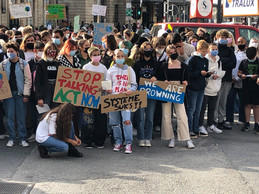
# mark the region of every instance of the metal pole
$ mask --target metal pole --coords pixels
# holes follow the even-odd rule
[[[167,22],[169,22],[169,10],[170,0],[167,0]]]
[[[101,16],[97,15],[97,23],[100,23],[100,17]],[[99,0],[97,0],[97,4],[100,5],[101,3],[101,1]]]
[[[221,5],[221,0],[218,0],[217,9],[217,23],[221,23],[222,22],[222,18]]]

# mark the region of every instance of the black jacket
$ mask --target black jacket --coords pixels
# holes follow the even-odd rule
[[[56,66],[58,70],[58,66],[60,65],[59,62],[55,61],[51,62],[48,62],[42,59],[42,60],[39,61],[36,66],[35,86],[36,98],[39,100],[44,99],[48,91],[48,74],[47,67],[50,63],[52,66]]]
[[[232,49],[226,45],[219,45],[218,47],[220,60],[222,63],[222,70],[226,71],[225,75],[222,79],[223,82],[232,82],[232,69],[234,69],[236,65],[236,58],[233,49]]]
[[[151,78],[154,76],[155,77],[158,79],[158,73],[159,63],[153,58],[149,58],[151,59],[147,61],[143,59],[139,60],[135,63],[133,68],[135,72],[136,76],[136,80],[139,85],[139,83],[140,78],[150,79]]]
[[[210,76],[208,73],[206,76],[202,76],[201,73],[202,70],[207,71],[208,71],[208,59],[206,58],[202,58],[199,56],[192,56],[189,60],[188,67],[189,65],[190,83],[188,84],[188,88],[195,91],[203,91],[206,86],[206,82],[205,78]]]
[[[179,80],[182,85],[183,80],[184,81],[187,81],[189,84],[190,79],[189,75],[189,71],[188,67],[185,63],[181,63],[181,72],[180,70],[181,77],[180,75],[181,79]],[[158,79],[162,81],[169,80],[167,81],[171,81],[172,80],[168,77],[167,73],[168,69],[168,62],[164,62],[161,67],[159,73],[159,77]]]
[[[35,100],[36,99],[35,88],[35,78],[36,74],[35,76],[36,67],[38,60],[37,62],[36,58],[34,58],[30,60],[29,59],[28,63],[30,67],[32,81],[32,85],[30,98],[31,100]]]

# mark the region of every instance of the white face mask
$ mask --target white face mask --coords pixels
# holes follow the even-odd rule
[[[37,55],[37,57],[41,58],[43,54],[43,52],[38,52]]]
[[[156,49],[156,52],[161,55],[164,51],[164,49]]]
[[[250,42],[249,47],[253,47],[258,48],[258,43],[254,42],[252,43],[251,44]]]
[[[51,62],[51,61],[55,60],[51,57],[47,57],[46,60]]]
[[[66,34],[66,38],[69,39],[70,35],[71,34]]]

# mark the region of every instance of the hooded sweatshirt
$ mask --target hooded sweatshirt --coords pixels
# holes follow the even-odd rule
[[[111,80],[112,82],[112,94],[114,94],[125,93],[127,90],[136,91],[137,89],[136,77],[135,73],[133,69],[127,65],[123,65],[122,68],[121,68],[116,64],[109,68],[107,76],[107,80]],[[128,69],[129,67],[129,71]]]
[[[216,56],[216,60],[215,61],[207,54],[205,57],[208,59],[209,63],[208,67],[208,71],[213,71],[215,75],[219,76],[220,77],[215,80],[213,79],[213,75],[209,76],[211,77],[206,78],[207,85],[206,85],[204,94],[207,96],[217,96],[218,91],[220,90],[222,78],[224,77],[225,73],[226,72],[222,70],[222,62],[220,62],[220,57],[218,56]]]

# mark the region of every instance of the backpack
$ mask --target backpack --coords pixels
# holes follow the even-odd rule
[[[19,58],[19,62],[20,68],[24,74],[24,64],[23,59]],[[8,59],[7,59],[3,61],[2,62],[2,69],[4,72],[4,67],[6,66],[7,62]]]

